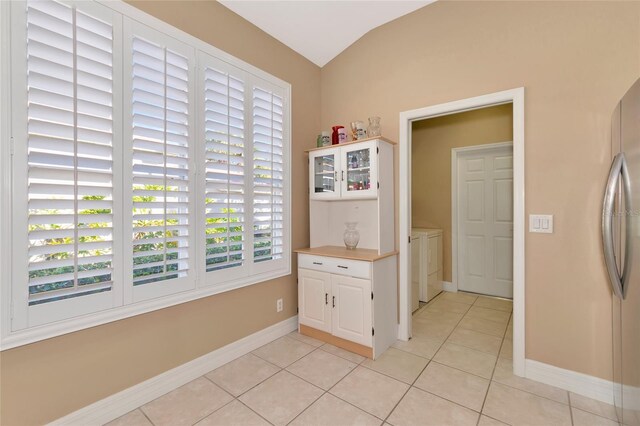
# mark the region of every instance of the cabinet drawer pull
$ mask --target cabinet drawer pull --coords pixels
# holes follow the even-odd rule
[[[348,269],[348,266],[346,266],[338,265],[338,268],[344,269]]]
[[[314,265],[323,265],[323,263],[321,262],[313,262]]]
[[[335,309],[335,296],[332,296],[332,304]]]

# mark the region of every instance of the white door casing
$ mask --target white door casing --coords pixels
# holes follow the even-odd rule
[[[517,88],[400,112],[399,117],[399,239],[399,316],[398,339],[407,340],[411,337],[411,267],[410,238],[412,226],[411,221],[411,131],[413,122],[424,119],[508,103],[513,104],[513,139],[514,177],[513,204],[514,208],[513,279],[513,373],[519,376],[525,376],[525,220],[525,184],[524,119],[525,91],[524,87]]]
[[[513,150],[511,142],[452,149],[452,181],[453,227],[457,228],[453,235],[457,236],[453,254],[454,265],[457,269],[455,285],[460,290],[508,298],[513,298]]]

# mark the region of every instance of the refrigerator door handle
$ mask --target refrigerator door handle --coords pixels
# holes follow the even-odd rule
[[[615,156],[610,170],[604,197],[602,213],[602,234],[604,250],[605,263],[614,294],[619,298],[624,299],[626,295],[626,285],[628,281],[630,269],[631,248],[630,244],[632,239],[630,226],[626,226],[625,253],[622,272],[620,273],[617,268],[613,241],[613,229],[614,207],[616,191],[618,186],[620,176],[622,176],[622,185],[627,209],[629,209],[629,204],[631,197],[630,182],[624,153],[620,152]],[[627,215],[624,215],[626,220]]]

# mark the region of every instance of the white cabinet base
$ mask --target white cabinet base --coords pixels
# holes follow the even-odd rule
[[[365,261],[299,253],[298,285],[299,311],[299,329],[300,333],[326,342],[358,354],[375,359],[397,340],[397,258],[396,254],[366,262]],[[367,279],[361,276],[372,277]]]
[[[329,333],[307,326],[303,324],[299,324],[299,333],[330,344],[365,357],[373,359],[373,348],[369,347],[344,339],[335,336]]]

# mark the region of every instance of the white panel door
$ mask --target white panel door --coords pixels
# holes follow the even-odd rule
[[[460,290],[508,298],[513,298],[513,155],[512,146],[497,147],[466,151],[458,154],[457,174],[458,234],[457,248],[458,254],[458,286]]]
[[[330,304],[331,292],[331,275],[326,272],[322,272],[305,269],[300,268],[298,273],[299,323],[326,332],[331,333],[332,329],[331,313],[332,309]]]
[[[361,344],[365,346],[372,347],[372,312],[371,289],[371,281],[367,280],[331,274],[332,286],[332,304],[333,308],[332,319],[333,326],[332,331],[332,335]]]

